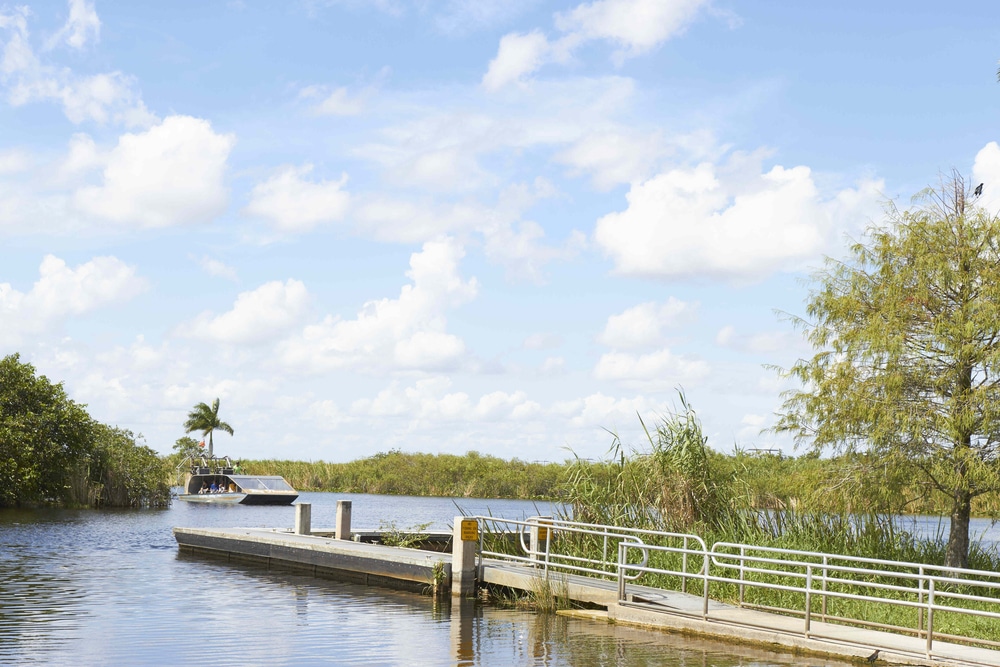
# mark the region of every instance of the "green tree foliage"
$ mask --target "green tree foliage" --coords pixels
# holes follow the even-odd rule
[[[173,458],[178,461],[188,458],[194,458],[202,455],[202,448],[198,441],[188,436],[184,436],[178,438],[173,446],[174,453]]]
[[[786,374],[801,381],[803,389],[787,393],[783,414],[776,427],[819,449],[866,454],[869,465],[899,479],[907,475],[921,480],[950,500],[951,525],[944,564],[963,568],[968,562],[970,513],[974,497],[1000,490],[1000,219],[975,206],[959,175],[950,182],[922,193],[914,210],[901,212],[890,206],[885,223],[871,227],[862,241],[852,245],[849,261],[828,260],[824,269],[814,276],[815,285],[806,307],[810,322],[799,321],[817,352],[812,358],[798,361]]]
[[[20,362],[17,354],[0,359],[0,507],[50,503],[121,507],[164,506],[170,502],[164,461],[151,449],[137,444],[132,433],[93,421],[83,406],[67,398],[61,384],[53,384],[44,376],[37,376],[34,367]]]
[[[166,461],[150,448],[137,443],[135,435],[129,431],[100,424],[96,428],[95,446],[90,458],[90,477],[92,486],[97,492],[90,504],[97,506],[124,507],[166,507],[170,502],[170,489],[167,483],[169,467]]]
[[[218,414],[220,403],[220,399],[216,397],[211,406],[203,402],[195,405],[189,414],[184,426],[186,433],[200,431],[209,438],[208,449],[208,454],[210,458],[214,455],[213,444],[213,431],[218,430],[234,435],[234,430],[228,423],[221,421]]]
[[[71,476],[81,461],[86,459],[92,447],[95,426],[85,409],[67,397],[61,384],[53,384],[44,376],[36,376],[34,367],[20,362],[17,354],[0,359],[0,507],[55,500],[66,500]]]

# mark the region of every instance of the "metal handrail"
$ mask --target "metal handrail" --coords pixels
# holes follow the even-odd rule
[[[693,541],[702,546],[702,553],[707,553],[704,541],[696,535],[673,533],[643,529],[624,528],[545,517],[531,517],[524,520],[516,520],[485,516],[472,517],[485,526],[503,525],[516,527],[523,556],[485,550],[481,532],[478,553],[480,564],[484,556],[541,566],[546,573],[549,568],[577,572],[609,578],[619,578],[619,563],[617,554],[608,553],[613,541],[627,542],[644,551],[638,566],[644,567],[648,562],[648,551],[643,550],[647,543],[642,538],[677,539],[683,540],[684,548],[677,551],[688,551],[688,542]],[[570,553],[556,552],[552,550],[553,541],[550,536],[555,533],[564,533],[594,536],[602,540],[601,558],[592,558]],[[540,529],[545,529],[548,539],[537,539],[535,544],[525,544],[526,531],[530,541],[532,535],[537,536]],[[631,581],[640,577],[640,573],[626,578]],[[696,577],[699,573],[686,573],[687,577]],[[684,553],[685,568],[688,554]],[[686,580],[681,586],[686,588]]]
[[[516,520],[482,516],[474,517],[485,527],[505,525],[517,530],[522,556],[483,549],[484,531],[480,531],[478,558],[481,568],[483,556],[530,564],[548,573],[549,568],[600,576],[606,578],[617,576],[619,603],[629,603],[628,585],[646,574],[681,577],[681,589],[685,592],[688,579],[702,581],[702,619],[709,620],[710,583],[738,585],[740,606],[746,606],[745,588],[771,589],[803,594],[805,599],[802,609],[784,608],[771,610],[802,615],[804,637],[816,637],[811,624],[812,618],[879,627],[916,634],[926,638],[924,653],[928,660],[934,656],[935,612],[947,612],[1000,620],[1000,573],[970,569],[725,542],[716,543],[710,548],[697,535],[618,527],[542,517]],[[892,626],[828,614],[827,600],[846,599],[915,609],[919,612],[915,629]],[[600,559],[553,550],[554,533],[587,534],[603,540]],[[682,554],[680,570],[650,566],[650,553]],[[938,633],[939,638],[999,645],[995,642]],[[695,572],[688,572],[689,557],[701,558],[701,565]],[[639,563],[628,563],[630,551],[637,549],[643,554]],[[613,562],[608,550],[616,541],[618,554]],[[820,614],[813,612],[813,599],[820,597]],[[755,581],[753,575],[773,577],[773,581]],[[896,593],[910,597],[883,597],[878,593]],[[680,540],[680,547],[655,542]],[[547,539],[539,539],[538,530],[545,529]],[[831,587],[854,587],[855,591],[837,590]],[[972,608],[971,603],[987,607],[983,609]],[[974,592],[996,593],[998,597]],[[948,590],[960,586],[964,590]]]
[[[821,596],[821,619],[827,620],[827,599],[848,599],[919,609],[916,629],[894,628],[926,636],[925,656],[933,657],[934,613],[940,611],[1000,619],[1000,598],[968,592],[952,591],[942,587],[954,585],[988,591],[1000,591],[1000,573],[960,568],[767,547],[734,543],[716,543],[707,554],[709,563],[703,578],[703,618],[708,619],[709,582],[739,585],[739,606],[745,606],[744,589],[748,587],[801,593],[805,599],[802,609],[774,609],[803,615],[803,636],[815,636],[811,628],[813,596]],[[619,546],[622,575],[639,569],[627,562],[629,545],[624,543]],[[943,600],[971,602],[994,607],[996,611],[940,603]],[[753,574],[766,575],[787,583],[755,581],[746,577]],[[904,593],[916,599],[879,597],[876,592]],[[858,588],[860,592],[830,591],[829,584]],[[673,575],[673,571],[644,567],[640,572]],[[711,568],[739,573],[737,577],[712,574]],[[620,600],[626,600],[627,591],[624,579],[620,585]],[[838,621],[868,624],[864,620],[838,617]],[[976,638],[948,635],[948,638],[976,642]],[[880,577],[884,581],[868,581],[854,576]],[[878,565],[878,569],[859,565]]]

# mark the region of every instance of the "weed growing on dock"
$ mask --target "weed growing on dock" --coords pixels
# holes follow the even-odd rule
[[[392,521],[388,522],[382,521],[379,526],[380,538],[380,543],[386,546],[391,546],[405,548],[412,548],[424,539],[424,533],[431,524],[431,522],[416,525],[407,529],[401,529],[397,527],[396,523]]]

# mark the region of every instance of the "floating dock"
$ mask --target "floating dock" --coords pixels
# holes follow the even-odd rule
[[[345,581],[420,592],[447,592],[465,599],[475,593],[476,585],[499,586],[522,591],[537,591],[544,572],[538,566],[486,558],[476,563],[477,533],[473,522],[456,516],[454,534],[429,536],[430,551],[372,543],[380,537],[377,532],[351,533],[349,527],[311,531],[300,509],[294,530],[250,528],[218,529],[174,528],[174,534],[181,551]],[[924,638],[818,621],[814,621],[807,637],[802,634],[802,619],[743,608],[710,600],[705,614],[703,597],[686,593],[632,585],[627,600],[620,600],[617,582],[572,574],[550,572],[546,575],[551,591],[593,608],[576,613],[594,620],[689,634],[783,650],[865,663],[875,647],[881,650],[877,664],[926,665],[953,667],[987,666],[1000,667],[1000,651],[939,641],[934,644],[934,658],[926,659]]]

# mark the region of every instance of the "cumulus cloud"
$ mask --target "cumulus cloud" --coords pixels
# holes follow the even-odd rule
[[[347,181],[347,175],[343,174],[338,181],[311,181],[306,178],[313,169],[313,165],[307,163],[301,167],[285,166],[269,179],[256,185],[252,190],[250,202],[244,210],[247,214],[267,219],[278,230],[286,232],[306,232],[320,224],[339,220],[343,218],[348,208],[350,196],[343,188]]]
[[[69,14],[65,23],[60,30],[53,35],[47,42],[47,48],[53,48],[63,41],[72,48],[81,49],[91,41],[95,42],[99,41],[101,23],[93,4],[84,0],[69,0]]]
[[[350,412],[354,415],[377,417],[400,417],[419,422],[444,422],[453,421],[476,422],[491,422],[532,419],[544,411],[541,405],[529,399],[524,391],[509,392],[497,391],[485,394],[474,400],[466,392],[450,391],[453,382],[448,377],[436,376],[416,381],[412,386],[404,387],[396,381],[372,398],[359,399],[352,404]]]
[[[706,362],[677,355],[666,348],[645,354],[636,354],[614,351],[603,354],[594,368],[594,375],[597,379],[613,381],[629,387],[648,390],[665,390],[679,385],[690,384],[703,379],[709,374],[710,368]]]
[[[519,82],[549,63],[569,61],[580,46],[595,40],[607,41],[617,46],[612,58],[619,66],[626,59],[649,51],[682,32],[696,17],[701,9],[709,4],[707,0],[598,0],[590,3],[584,3],[567,12],[555,14],[555,27],[564,34],[559,39],[551,40],[539,30],[522,33],[510,33],[501,38],[497,55],[490,63],[481,85],[488,91],[494,92],[510,84]]]
[[[264,342],[285,333],[300,322],[308,307],[309,295],[305,285],[300,281],[290,279],[285,282],[276,281],[268,282],[254,290],[239,294],[231,310],[217,316],[205,312],[193,322],[181,327],[180,335],[232,344]]]
[[[610,317],[603,331],[598,337],[598,341],[610,347],[620,349],[641,349],[659,345],[664,342],[664,330],[677,327],[693,319],[696,305],[671,297],[664,303],[647,302],[627,309],[621,313]]]
[[[446,331],[446,312],[474,298],[478,289],[476,279],[465,280],[459,275],[458,265],[465,252],[454,239],[446,238],[425,243],[420,251],[411,256],[408,276],[412,283],[404,285],[397,299],[386,298],[367,302],[354,319],[344,320],[329,315],[319,324],[311,325],[281,345],[280,356],[285,364],[315,372],[340,368],[356,368],[366,371],[393,369],[440,369],[454,367],[465,354],[465,342]]]
[[[691,169],[678,168],[633,185],[627,195],[628,209],[599,218],[594,235],[595,241],[614,262],[616,273],[666,278],[710,276],[734,279],[755,279],[777,270],[797,268],[805,261],[816,258],[845,232],[861,228],[876,211],[882,182],[865,180],[828,198],[820,193],[807,166],[788,168],[777,166],[761,174],[761,155],[736,154],[722,167],[705,162]]]
[[[602,191],[607,191],[619,184],[635,182],[647,177],[653,165],[667,150],[663,139],[659,132],[645,133],[614,128],[585,135],[572,145],[555,156],[555,160],[570,167],[572,175],[590,173],[595,186]]]
[[[564,417],[570,426],[581,427],[613,428],[620,423],[635,423],[637,414],[642,415],[664,411],[667,405],[644,396],[636,396],[632,398],[618,398],[598,392],[582,398],[556,402],[550,409],[551,414]]]
[[[708,0],[673,0],[666,2],[662,0],[598,0],[590,3],[584,3],[567,12],[557,14],[555,19],[556,27],[564,32],[577,35],[583,40],[607,40],[619,46],[613,57],[620,64],[625,58],[635,56],[649,51],[682,32],[695,18],[700,10],[708,5]]]
[[[83,315],[101,308],[128,301],[147,289],[146,281],[138,276],[135,268],[112,256],[97,257],[74,268],[69,267],[64,260],[49,254],[43,258],[39,270],[39,278],[28,292],[20,292],[7,283],[0,283],[0,337],[10,341],[16,341],[26,334],[46,334],[70,317]]]
[[[225,210],[229,198],[224,180],[228,156],[235,142],[234,136],[215,133],[208,121],[186,116],[170,116],[144,133],[124,133],[108,156],[101,185],[81,188],[75,193],[74,203],[78,209],[90,215],[129,227],[156,228],[210,221]]]
[[[91,120],[103,124],[112,121],[132,127],[142,127],[152,125],[157,120],[146,108],[132,78],[118,71],[82,76],[65,67],[57,67],[46,63],[38,57],[31,43],[27,22],[32,13],[26,8],[20,7],[8,12],[0,9],[0,31],[6,31],[8,36],[0,63],[0,81],[6,90],[7,101],[15,106],[41,101],[54,101],[60,103],[67,118],[76,124]],[[100,22],[92,5],[82,0],[71,0],[69,17],[63,28],[54,35],[48,46],[64,42],[78,50],[98,37]]]
[[[552,49],[546,36],[538,30],[523,34],[511,33],[501,38],[497,55],[489,64],[488,69],[482,80],[483,87],[489,91],[495,91],[507,85],[518,81],[539,69],[547,60]]]

